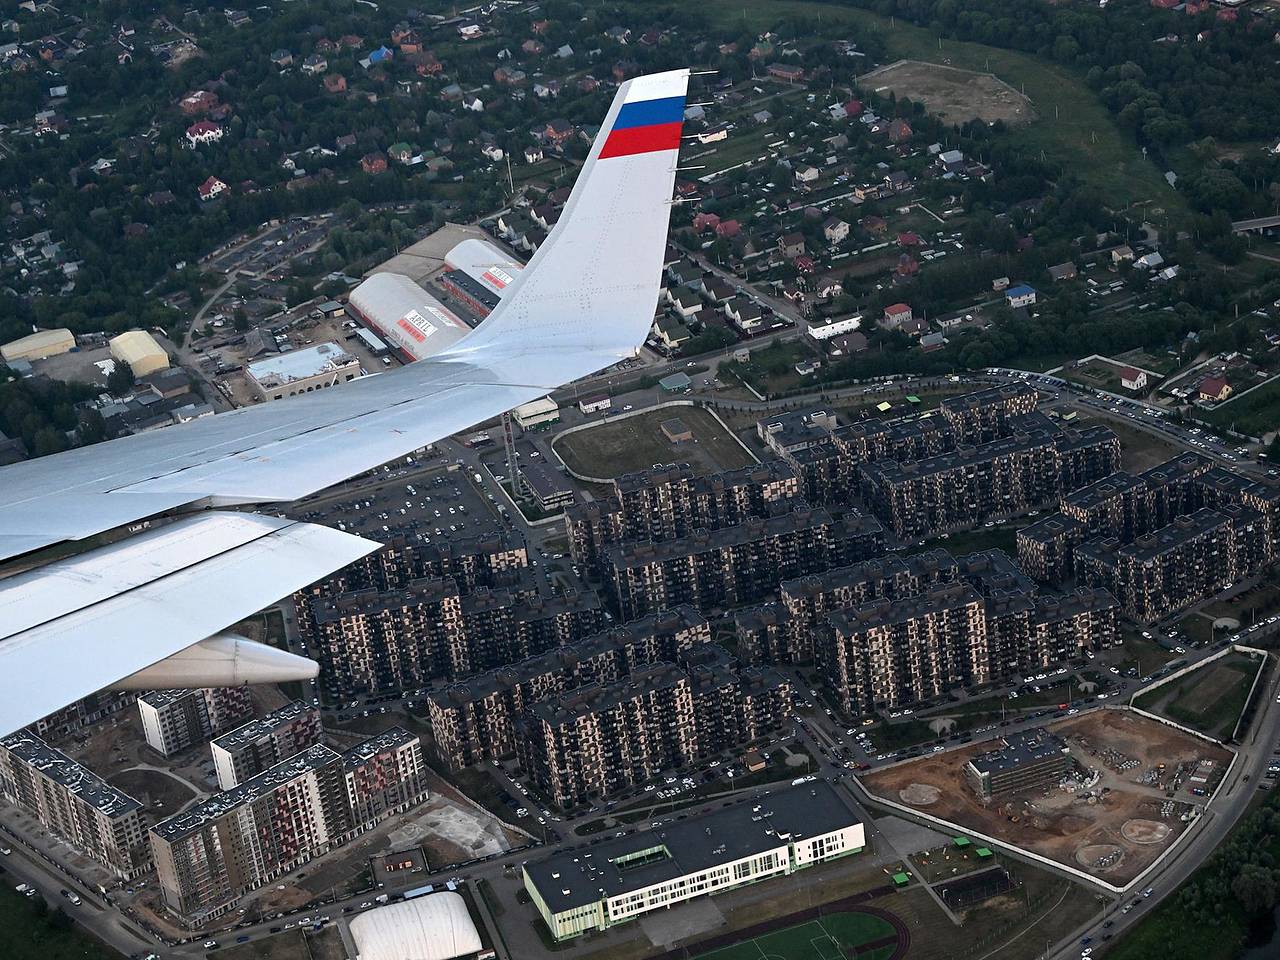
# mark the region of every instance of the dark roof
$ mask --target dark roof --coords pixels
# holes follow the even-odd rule
[[[565,850],[537,863],[527,865],[524,869],[551,913],[558,913],[711,868],[715,864],[730,863],[782,846],[787,839],[819,836],[860,823],[827,782],[815,781],[746,800],[715,812],[592,845]],[[660,857],[641,866],[619,867],[617,861],[652,849]]]

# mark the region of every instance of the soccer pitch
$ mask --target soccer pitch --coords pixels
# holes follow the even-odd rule
[[[897,948],[895,928],[885,918],[862,912],[847,912],[834,914],[769,933],[699,955],[696,960],[854,960],[890,960]]]

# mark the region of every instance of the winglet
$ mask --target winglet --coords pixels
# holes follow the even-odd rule
[[[440,356],[454,355],[464,358],[483,347],[486,354],[507,353],[533,377],[539,369],[537,354],[552,356],[568,365],[567,352],[597,359],[588,369],[574,369],[569,380],[608,366],[609,360],[632,356],[650,332],[659,293],[689,71],[683,69],[633,78],[620,86],[555,228],[505,294],[501,304],[479,328]]]

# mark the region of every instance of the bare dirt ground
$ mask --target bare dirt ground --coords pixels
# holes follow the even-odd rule
[[[880,68],[859,78],[860,86],[874,90],[889,89],[898,96],[924,103],[928,112],[950,122],[964,122],[975,118],[990,123],[1000,119],[1009,124],[1024,124],[1034,119],[1035,113],[1028,99],[1009,85],[993,76],[921,61],[903,60]]]
[[[1198,761],[1210,759],[1219,775],[1231,758],[1229,752],[1128,711],[1097,710],[1049,726],[1064,739],[1078,765],[1098,771],[1098,779],[1085,790],[1068,791],[1056,786],[996,798],[989,806],[983,804],[965,780],[963,769],[968,760],[989,744],[941,753],[870,774],[862,779],[869,792],[917,807],[922,811],[1086,871],[1118,886],[1134,878],[1182,834],[1188,823],[1181,818],[1205,799],[1191,795],[1190,772]]]

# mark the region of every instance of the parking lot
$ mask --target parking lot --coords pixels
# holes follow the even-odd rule
[[[425,543],[491,534],[502,526],[492,495],[481,493],[471,478],[454,463],[452,471],[438,458],[402,472],[384,468],[385,479],[353,484],[322,501],[310,501],[300,506],[294,515],[300,519],[333,525],[339,529],[380,541],[401,534],[415,538]]]

